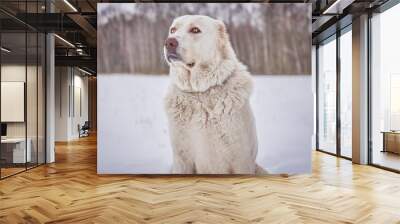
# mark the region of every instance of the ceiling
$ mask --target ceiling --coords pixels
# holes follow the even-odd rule
[[[47,6],[45,0],[24,1],[20,0],[1,0],[0,5],[0,18],[2,31],[15,34],[7,34],[5,37],[14,40],[16,45],[21,41],[16,32],[29,28],[43,32],[55,32],[58,36],[55,41],[56,47],[56,65],[62,65],[79,66],[96,73],[97,36],[96,32],[97,24],[97,16],[96,7],[97,3],[110,2],[134,2],[136,1],[98,0],[47,0]],[[308,3],[312,3],[312,21],[313,43],[317,42],[322,38],[331,34],[336,28],[333,29],[337,21],[350,16],[349,20],[351,24],[351,17],[380,5],[388,0],[278,0],[268,0],[272,3],[277,2]]]
[[[94,74],[96,73],[96,44],[96,28],[97,24],[96,11],[96,4],[101,1],[87,0],[71,0],[67,1],[61,0],[48,0],[47,5],[45,0],[40,1],[34,0],[1,0],[0,5],[0,18],[2,34],[2,45],[13,50],[4,58],[15,61],[19,58],[23,58],[23,55],[27,55],[27,58],[31,58],[30,53],[31,51],[33,56],[37,47],[28,43],[26,52],[25,51],[25,31],[28,27],[28,32],[52,32],[56,33],[55,42],[56,65],[77,66]],[[31,39],[28,33],[28,41]]]
[[[363,13],[372,12],[380,6],[389,1],[390,0],[314,0],[313,3],[312,36],[313,34],[313,44],[316,44],[334,34],[339,30],[351,24],[353,17],[356,17]]]

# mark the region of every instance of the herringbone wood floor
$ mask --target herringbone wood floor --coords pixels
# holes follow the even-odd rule
[[[83,140],[64,144],[57,144],[56,163],[40,167],[7,179],[0,181],[0,223],[179,223],[374,223],[400,223],[400,175],[375,168],[366,166],[353,165],[348,161],[317,152],[313,152],[313,173],[309,175],[256,177],[243,176],[237,177],[183,177],[157,176],[131,176],[127,175],[107,176],[97,176],[96,171],[96,139],[92,137]]]

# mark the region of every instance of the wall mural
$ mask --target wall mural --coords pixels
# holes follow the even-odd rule
[[[229,4],[221,3],[162,4],[148,3],[105,3],[98,6],[98,173],[158,174],[253,174],[260,175],[280,173],[302,173],[311,171],[311,142],[313,130],[313,95],[311,86],[311,10],[309,4],[276,4],[254,3]]]

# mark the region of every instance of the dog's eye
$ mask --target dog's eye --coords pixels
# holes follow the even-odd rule
[[[201,32],[199,28],[195,27],[194,27],[190,29],[190,32],[193,33],[200,33]]]
[[[176,32],[177,29],[174,27],[172,27],[170,31],[171,34]]]

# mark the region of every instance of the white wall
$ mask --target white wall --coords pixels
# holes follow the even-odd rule
[[[81,92],[81,99],[80,97],[81,103],[80,102],[81,108],[81,113],[79,113],[78,108],[75,106],[75,116],[73,120],[72,121],[72,127],[74,127],[72,130],[72,136],[74,136],[74,138],[78,137],[79,133],[77,128],[78,124],[83,125],[85,121],[88,121],[88,77],[86,76],[82,76],[83,74],[78,71],[80,73],[76,74],[76,70],[75,72],[74,81],[74,86],[79,88]],[[75,97],[75,105],[79,102],[76,102],[77,98]],[[77,90],[75,87],[75,91]],[[77,94],[77,92],[74,93]]]
[[[68,135],[69,131],[68,119],[69,115],[69,84],[72,82],[70,81],[69,68],[67,67],[56,67],[55,70],[55,128],[55,141],[67,141],[69,137]]]
[[[55,94],[55,141],[67,141],[79,138],[78,128],[78,124],[83,125],[84,122],[88,120],[88,78],[77,69],[70,67],[56,67]],[[80,97],[82,108],[82,114],[75,105],[79,104],[77,96],[79,88],[82,96]]]
[[[167,76],[136,75],[118,74],[98,74],[98,158],[97,169],[100,174],[120,173],[129,174],[140,174],[169,173],[172,161],[172,155],[169,138],[166,118],[163,105],[163,100],[169,80]],[[312,81],[310,75],[285,76],[280,75],[264,76],[254,76],[255,90],[251,99],[251,103],[255,114],[259,147],[257,162],[271,173],[302,173],[311,171],[311,155],[313,127],[313,106]]]

